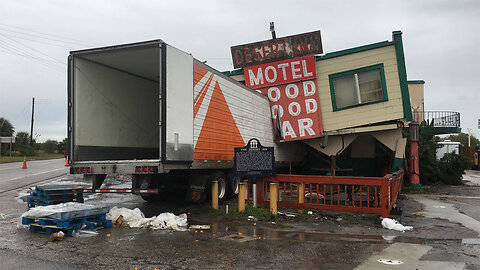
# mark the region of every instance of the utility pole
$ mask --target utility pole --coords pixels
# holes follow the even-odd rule
[[[472,146],[471,145],[471,138],[470,140],[471,136],[471,129],[470,128],[466,128],[468,129],[468,147]]]
[[[32,111],[31,124],[30,141],[30,146],[33,146],[33,133],[34,117],[34,109],[35,99],[33,96],[32,101]]]
[[[276,35],[275,31],[274,22],[270,22],[270,31],[272,35],[272,39],[276,39]]]

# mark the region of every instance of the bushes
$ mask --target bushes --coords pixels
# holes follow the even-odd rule
[[[48,153],[55,153],[57,150],[58,142],[54,140],[48,140],[46,141],[40,145],[40,149],[43,150]]]
[[[442,158],[438,161],[440,170],[440,179],[442,183],[446,184],[455,185],[459,185],[463,184],[462,179],[462,175],[466,169],[469,169],[472,165],[472,161],[465,156],[452,153],[448,153]]]
[[[448,153],[440,160],[436,160],[436,151],[438,147],[437,143],[438,139],[431,135],[421,135],[419,142],[420,181],[422,185],[426,185],[439,183],[451,185],[462,185],[462,175],[466,169],[469,169],[471,165],[471,161],[466,157],[452,153]]]
[[[16,145],[15,150],[15,151],[20,153],[23,156],[34,156],[36,153],[35,149],[29,145]]]

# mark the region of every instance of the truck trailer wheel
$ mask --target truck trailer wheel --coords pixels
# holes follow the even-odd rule
[[[212,175],[211,180],[212,181],[218,181],[218,198],[219,202],[222,202],[226,200],[227,194],[227,182],[225,174],[221,172],[217,172]],[[211,200],[211,181],[210,183],[208,189],[207,198],[210,198]]]
[[[232,176],[231,176],[229,180],[230,180],[227,186],[227,192],[228,198],[233,199],[231,198],[236,198],[238,197],[239,189],[239,185],[242,181],[242,178],[237,176],[236,177]]]
[[[132,188],[135,189],[156,189],[160,187],[159,182],[154,180],[156,180],[153,175],[132,175]],[[157,202],[162,200],[163,199],[162,195],[159,193],[157,194],[142,194],[140,195],[145,201],[150,202]]]

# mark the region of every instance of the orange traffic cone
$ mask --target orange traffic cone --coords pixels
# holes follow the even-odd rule
[[[27,169],[26,156],[24,156],[24,159],[22,169]]]
[[[65,166],[69,166],[68,157],[66,157],[66,161]]]

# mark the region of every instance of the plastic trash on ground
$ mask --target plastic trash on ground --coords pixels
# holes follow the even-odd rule
[[[72,234],[73,237],[90,237],[98,235],[98,232],[89,230],[75,230]]]
[[[383,227],[387,229],[399,231],[404,232],[408,230],[413,230],[413,227],[411,226],[404,226],[394,219],[387,218],[383,218],[381,223]]]
[[[65,235],[62,231],[58,231],[60,232],[52,233],[49,237],[50,241],[62,241]]]
[[[178,216],[171,213],[162,213],[156,216],[150,218],[146,218],[140,209],[136,208],[132,210],[125,208],[119,208],[115,206],[110,211],[107,215],[107,219],[113,220],[117,220],[120,215],[124,216],[123,217],[123,222],[128,226],[132,228],[141,228],[164,229],[170,229],[180,231],[186,230],[187,222],[187,214],[182,214]]]
[[[192,225],[188,227],[190,228],[188,229],[193,230],[208,230],[212,227],[209,225]]]

